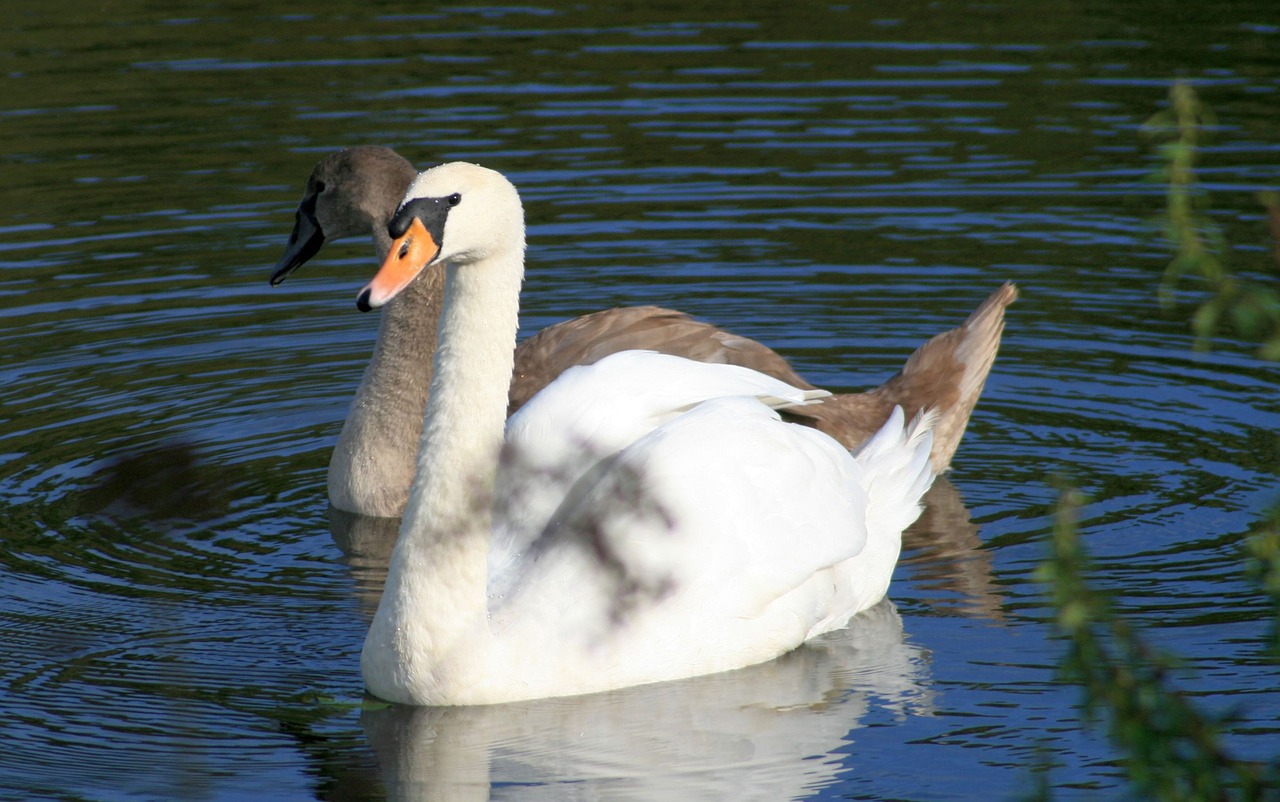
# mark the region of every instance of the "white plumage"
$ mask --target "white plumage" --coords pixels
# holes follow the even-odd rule
[[[731,669],[767,660],[845,622],[884,597],[899,552],[901,531],[918,515],[920,497],[930,484],[931,415],[905,425],[900,409],[855,456],[822,432],[782,421],[774,409],[820,402],[822,391],[803,391],[751,370],[631,351],[564,373],[503,426],[523,257],[522,209],[513,186],[498,174],[473,165],[451,164],[423,173],[409,190],[405,206],[429,218],[409,227],[362,298],[376,305],[390,299],[410,274],[435,260],[446,264],[446,300],[418,468],[383,598],[366,642],[361,666],[371,692],[394,701],[421,704],[473,704],[582,693]]]

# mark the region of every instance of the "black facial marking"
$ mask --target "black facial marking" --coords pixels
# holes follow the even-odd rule
[[[442,244],[444,226],[449,210],[461,200],[461,196],[456,193],[446,198],[415,198],[402,205],[388,224],[388,232],[393,239],[399,239],[407,232],[414,218],[419,219],[438,245]]]

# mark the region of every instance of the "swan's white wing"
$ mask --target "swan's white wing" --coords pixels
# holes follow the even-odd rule
[[[643,575],[667,575],[673,592],[699,584],[714,586],[717,603],[739,615],[753,615],[821,570],[858,554],[867,542],[865,471],[839,443],[815,430],[785,423],[754,399],[740,396],[714,399],[671,421],[624,451],[610,477],[613,481],[589,500],[588,514],[601,515],[629,482],[661,508],[647,525],[605,527],[602,536],[630,569]]]
[[[781,421],[775,412],[751,396],[713,398],[657,427],[590,472],[555,514],[554,524],[511,563],[504,595],[491,601],[491,632],[514,651],[507,658],[530,667],[522,679],[534,686],[557,682],[612,687],[722,670],[770,659],[835,626],[884,597],[900,546],[901,529],[885,526],[914,518],[929,480],[927,428],[903,428],[901,412],[894,415],[857,458],[821,432]],[[556,643],[560,651],[550,660],[532,644]],[[507,631],[520,636],[505,642]]]
[[[799,608],[779,611],[771,606],[821,572],[860,553],[867,541],[865,471],[836,441],[816,431],[786,423],[752,397],[714,399],[656,429],[624,450],[556,519],[555,535],[537,542],[520,563],[519,592],[501,618],[504,623],[554,627],[590,639],[618,621],[633,620],[675,651],[692,647],[702,652],[737,656],[737,640],[777,653],[797,645],[815,621],[822,619],[835,590],[832,586],[789,602]],[[722,649],[709,641],[703,650],[697,642],[701,638],[729,639]],[[681,664],[669,654],[652,655],[656,663]],[[630,656],[627,665],[649,664],[649,658]],[[768,618],[769,635],[761,636],[759,622]]]
[[[490,552],[490,594],[502,594],[510,565],[539,537],[567,498],[575,497],[574,487],[626,447],[705,400],[726,396],[752,396],[768,407],[781,408],[802,405],[829,394],[824,391],[803,390],[741,366],[702,363],[652,352],[633,351],[616,353],[592,365],[570,368],[507,421],[503,459],[497,479],[495,505],[495,533]]]

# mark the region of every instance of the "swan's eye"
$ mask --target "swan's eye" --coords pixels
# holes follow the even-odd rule
[[[448,203],[451,207],[456,206],[460,203],[462,198],[459,193],[454,193],[446,198]]]

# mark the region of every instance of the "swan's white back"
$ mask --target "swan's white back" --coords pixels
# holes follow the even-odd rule
[[[711,364],[650,352],[627,351],[611,355],[592,365],[570,368],[509,419],[505,430],[504,459],[498,474],[496,495],[504,512],[503,525],[496,530],[490,557],[490,594],[503,592],[505,566],[537,538],[584,474],[656,428],[708,400],[725,396],[747,396],[777,410],[799,406],[830,395],[824,390],[801,390],[761,373],[735,365]]]
[[[901,529],[884,528],[913,520],[930,478],[927,462],[931,440],[926,423],[907,433],[899,412],[856,458],[821,432],[781,421],[769,407],[749,395],[723,395],[682,410],[633,441],[573,493],[541,536],[516,554],[502,554],[503,528],[520,522],[495,519],[495,547],[490,564],[490,613],[495,641],[511,640],[515,664],[529,666],[522,679],[551,696],[556,685],[615,687],[729,669],[769,659],[843,623],[884,597],[899,550]],[[558,644],[552,655],[540,644]]]

